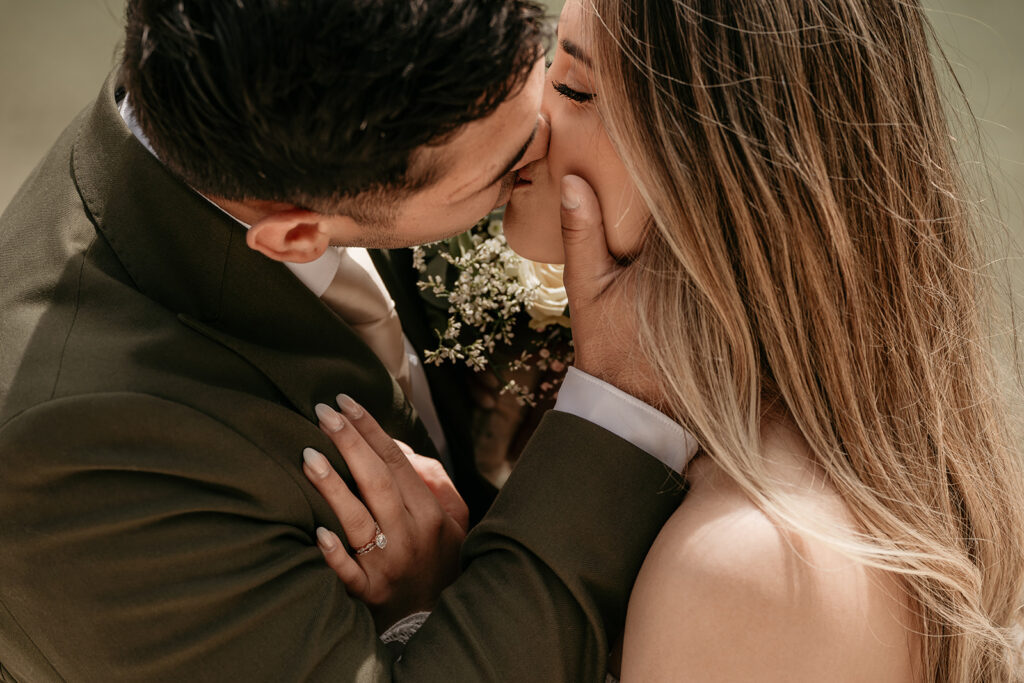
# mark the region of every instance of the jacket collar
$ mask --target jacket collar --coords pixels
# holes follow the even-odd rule
[[[177,314],[183,323],[243,356],[274,383],[297,411],[312,421],[315,402],[333,402],[333,395],[343,390],[362,402],[391,434],[408,442],[421,453],[433,454],[433,446],[397,384],[364,342],[281,264],[268,259],[246,246],[244,228],[170,173],[134,137],[121,118],[114,99],[118,81],[116,73],[109,77],[78,135],[72,154],[72,170],[79,193],[95,225],[109,244],[140,292]]]

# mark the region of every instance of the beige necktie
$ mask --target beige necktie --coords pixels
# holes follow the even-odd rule
[[[405,351],[403,332],[393,302],[366,249],[354,247],[339,248],[340,260],[336,274],[321,299],[339,315],[375,353],[392,376],[399,384],[408,398],[412,398],[409,361]]]

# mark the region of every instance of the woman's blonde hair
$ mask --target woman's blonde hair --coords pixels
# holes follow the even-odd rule
[[[759,440],[761,421],[772,406],[785,411],[809,443],[815,460],[850,509],[863,536],[830,538],[862,561],[900,575],[920,628],[922,680],[968,683],[1021,680],[1016,640],[1024,576],[1024,488],[1018,456],[1011,449],[982,320],[986,300],[972,218],[933,70],[930,29],[915,0],[586,0],[597,74],[599,110],[654,219],[632,269],[640,299],[642,348],[666,383],[669,410],[696,434],[705,452],[771,516],[807,529],[815,526],[789,510],[766,476]]]

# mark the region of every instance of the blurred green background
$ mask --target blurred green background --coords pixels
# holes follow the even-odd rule
[[[6,205],[30,170],[73,116],[95,97],[101,84],[114,63],[121,29],[124,0],[0,0],[0,208]],[[991,220],[986,235],[1002,261],[1002,270],[1016,280],[1016,291],[1024,290],[1024,263],[1020,259],[1024,237],[1024,84],[1024,0],[925,0],[932,21],[979,120],[994,182],[994,191],[982,190],[985,201],[998,208],[1006,224],[1002,229]],[[551,0],[553,13],[563,0]]]

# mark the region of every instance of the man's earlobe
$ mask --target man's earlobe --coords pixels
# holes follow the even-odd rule
[[[295,263],[306,263],[317,259],[325,252],[330,243],[330,238],[322,215],[308,210],[300,209],[290,209],[269,214],[252,225],[246,236],[248,246],[274,260]]]

